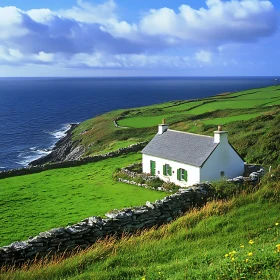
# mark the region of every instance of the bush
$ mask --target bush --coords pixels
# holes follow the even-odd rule
[[[229,182],[224,179],[221,179],[221,180],[211,183],[215,190],[215,198],[220,199],[225,199],[230,198],[236,195],[245,189],[245,184],[236,184],[232,182]]]
[[[147,181],[146,184],[151,187],[153,188],[157,188],[162,186],[164,182],[165,181],[160,180],[162,179],[156,178],[155,179]]]
[[[166,190],[174,192],[177,192],[178,191],[180,187],[174,184],[175,183],[168,182],[164,182],[162,185],[162,187]]]

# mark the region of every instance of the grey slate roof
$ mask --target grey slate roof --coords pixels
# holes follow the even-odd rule
[[[201,167],[214,150],[218,145],[218,143],[214,143],[214,138],[212,137],[177,131],[168,129],[167,131],[160,135],[158,134],[152,139],[142,151],[143,154],[145,154],[165,159],[179,162],[199,167]]]

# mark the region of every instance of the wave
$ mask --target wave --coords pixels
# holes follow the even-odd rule
[[[15,163],[22,166],[23,167],[27,167],[29,163],[37,159],[50,153],[55,146],[56,142],[67,135],[67,131],[71,128],[71,124],[64,124],[61,128],[53,131],[43,131],[46,133],[51,136],[49,147],[45,149],[34,146],[30,147],[31,148],[26,148],[20,151],[18,151],[18,158],[19,160]]]
[[[61,129],[50,132],[46,132],[51,135],[56,139],[60,139],[66,136],[67,132],[71,127],[71,124],[64,124]]]
[[[21,160],[16,162],[16,163],[24,167],[28,166],[29,163],[37,159],[50,153],[51,151],[51,149],[39,149],[36,147],[32,147],[27,150],[23,151],[19,153],[18,158]]]

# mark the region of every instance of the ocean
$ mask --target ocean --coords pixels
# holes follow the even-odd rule
[[[164,77],[150,78],[139,78],[0,78],[0,171],[27,166],[29,162],[48,153],[57,141],[65,135],[70,123],[77,123],[100,114],[116,109],[137,107],[174,100],[180,100],[206,97],[222,93],[268,86],[275,84],[274,77],[199,77],[190,77],[168,78]]]

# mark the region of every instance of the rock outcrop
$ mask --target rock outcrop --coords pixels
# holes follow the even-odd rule
[[[83,146],[79,145],[79,142],[76,142],[72,140],[72,131],[79,125],[77,124],[71,124],[71,127],[67,132],[66,136],[59,140],[55,145],[51,153],[29,163],[29,166],[33,166],[42,165],[48,163],[59,162],[67,160],[79,160],[85,151],[85,149]]]

